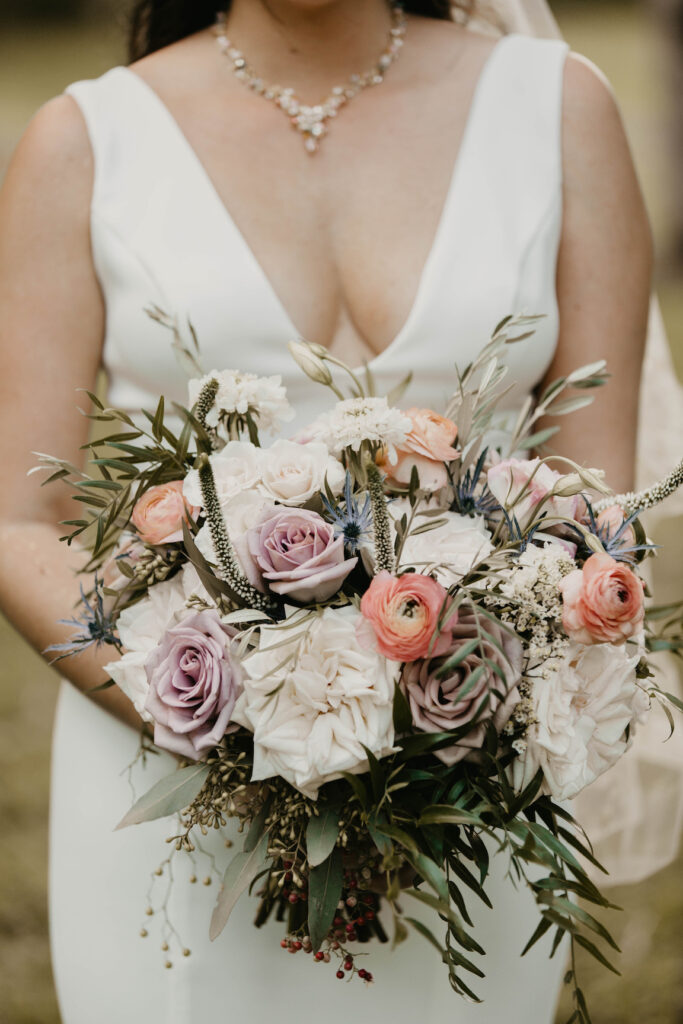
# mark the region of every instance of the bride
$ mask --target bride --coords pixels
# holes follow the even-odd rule
[[[232,0],[218,38],[212,33],[213,5],[193,0],[144,0],[135,21],[132,64],[76,84],[37,113],[14,157],[0,199],[0,338],[2,365],[0,415],[5,465],[0,507],[0,598],[7,615],[40,651],[65,637],[59,626],[76,601],[78,554],[59,544],[57,521],[73,517],[72,503],[25,477],[38,450],[77,460],[89,428],[74,409],[76,387],[94,389],[99,367],[106,368],[111,403],[138,413],[162,392],[182,402],[186,386],[166,331],[143,313],[153,304],[197,328],[203,365],[281,374],[304,423],[317,414],[317,395],[287,356],[286,343],[297,334],[325,345],[347,363],[369,363],[382,391],[413,370],[408,404],[438,407],[453,389],[455,365],[467,364],[503,316],[520,311],[546,314],[536,335],[512,349],[510,411],[538,384],[599,358],[607,358],[612,379],[592,406],[573,416],[560,435],[563,455],[605,468],[616,491],[632,487],[639,375],[648,315],[652,253],[650,231],[619,114],[601,74],[561,42],[472,32],[451,18],[448,0],[414,0],[393,11],[386,0]],[[373,987],[341,985],[307,958],[284,955],[276,922],[260,934],[252,928],[253,905],[243,898],[219,941],[210,945],[205,930],[230,835],[209,837],[192,862],[157,865],[168,822],[115,833],[112,828],[138,794],[169,768],[158,754],[134,765],[141,723],[118,689],[83,695],[104,680],[109,653],[92,649],[66,662],[54,738],[51,838],[51,928],[55,974],[64,1024],[196,1024],[209,1014],[235,1020],[292,1022],[317,1012],[329,1024],[365,1017],[383,1022],[550,1024],[564,967],[561,951],[549,962],[544,944],[518,957],[537,920],[533,901],[505,878],[506,865],[494,859],[494,911],[472,905],[480,940],[488,952],[479,1006],[456,1002],[435,952],[417,938],[390,953],[375,952]],[[298,106],[329,96],[340,103],[336,118]]]

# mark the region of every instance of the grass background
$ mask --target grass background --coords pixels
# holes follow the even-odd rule
[[[57,678],[0,618],[0,821],[0,1024],[59,1024],[49,962],[46,905],[47,820],[50,735]],[[658,288],[679,374],[683,374],[683,292],[681,275],[666,257],[672,244],[670,190],[674,171],[667,157],[668,120],[672,113],[663,75],[664,46],[657,25],[644,6],[636,3],[599,3],[595,0],[566,0],[555,7],[571,47],[593,59],[610,77],[622,108],[651,213],[659,252]],[[613,898],[626,911],[613,922],[623,951],[620,963],[623,979],[585,963],[586,990],[596,1024],[683,1024],[683,859],[640,886],[614,891]],[[29,28],[0,26],[0,175],[29,117],[39,105],[76,79],[95,76],[124,59],[122,20],[120,13],[99,24],[35,24]],[[669,569],[677,563],[679,578],[683,549],[678,530],[672,527]],[[566,1002],[558,1020],[567,1016]]]

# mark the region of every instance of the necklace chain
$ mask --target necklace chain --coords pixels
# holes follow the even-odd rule
[[[392,23],[387,43],[374,66],[364,73],[351,75],[346,84],[335,86],[324,100],[313,106],[303,104],[292,89],[266,83],[260,78],[249,64],[243,54],[227,37],[227,15],[224,11],[218,14],[214,31],[219,49],[230,62],[235,76],[255,93],[271,101],[288,117],[293,128],[302,135],[306,151],[312,155],[318,151],[320,143],[329,130],[329,123],[348,102],[368,87],[381,84],[388,69],[397,60],[403,45],[406,32],[406,18],[401,6],[396,4],[392,6]]]

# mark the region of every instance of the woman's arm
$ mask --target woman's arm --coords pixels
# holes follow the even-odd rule
[[[607,385],[596,392],[592,406],[557,420],[562,432],[551,442],[557,452],[585,465],[605,469],[608,483],[619,493],[633,488],[641,361],[646,337],[652,273],[653,251],[650,227],[621,119],[609,86],[588,62],[573,55],[566,62],[563,121],[564,215],[558,264],[557,283],[561,328],[558,348],[545,383],[597,359],[606,358],[611,377]]]
[[[33,120],[15,153],[0,194],[0,436],[3,454],[0,494],[0,608],[38,651],[68,638],[72,628],[57,625],[59,619],[70,618],[80,594],[75,572],[83,562],[83,556],[59,543],[59,520],[74,518],[74,506],[65,486],[40,487],[40,477],[26,474],[37,461],[32,451],[46,451],[79,464],[84,460],[80,447],[87,439],[88,421],[77,412],[77,387],[93,389],[100,361],[104,324],[103,302],[93,266],[90,245],[89,210],[93,179],[93,160],[85,125],[73,99],[61,96],[45,106]],[[112,649],[97,651],[92,649],[61,661],[60,670],[85,692],[106,680],[102,666],[112,659]],[[141,722],[126,697],[113,687],[94,696],[98,703],[137,728]]]

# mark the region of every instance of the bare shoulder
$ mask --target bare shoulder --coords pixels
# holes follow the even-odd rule
[[[597,66],[581,54],[571,53],[566,60],[564,77],[563,112],[563,142],[565,173],[568,184],[572,183],[573,175],[583,177],[594,172],[600,163],[604,171],[630,176],[634,175],[633,163],[622,118],[615,95],[607,78]]]
[[[3,188],[3,193],[27,194],[37,206],[42,206],[58,192],[66,199],[70,194],[76,203],[86,194],[93,177],[93,156],[86,124],[76,103],[69,95],[62,95],[51,100],[39,109],[30,122],[21,139],[10,163]]]

